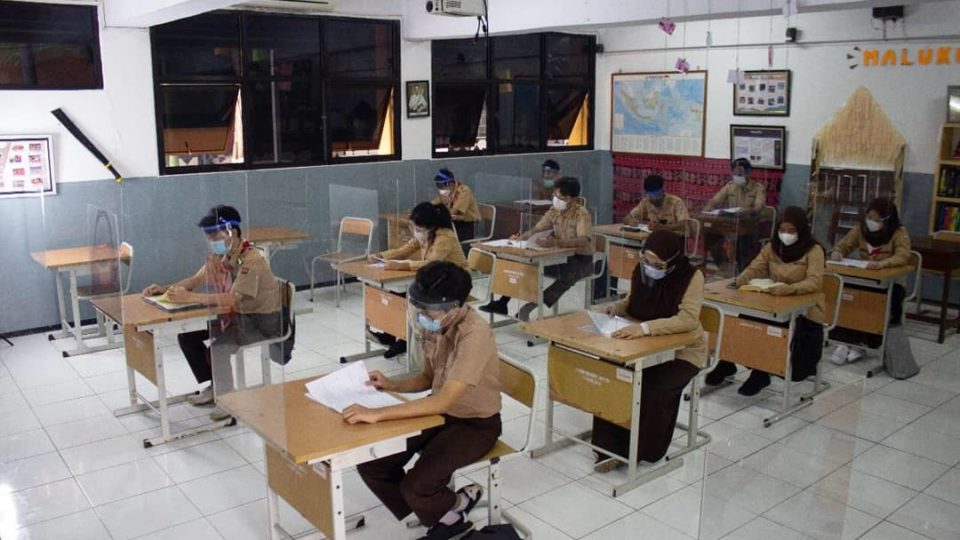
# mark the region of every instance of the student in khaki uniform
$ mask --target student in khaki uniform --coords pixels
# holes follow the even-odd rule
[[[467,263],[461,245],[453,231],[450,213],[444,205],[427,202],[421,202],[411,211],[410,220],[412,227],[413,238],[401,247],[369,256],[369,262],[384,260],[384,267],[388,270],[418,270],[432,261],[448,261],[466,269]],[[383,344],[389,347],[383,357],[390,358],[406,352],[406,342],[386,333],[376,332],[372,334]]]
[[[556,180],[561,178],[560,166],[555,160],[547,159],[542,163],[541,170],[541,179],[533,181],[531,193],[531,198],[537,200],[551,200]]]
[[[739,158],[731,162],[732,180],[723,187],[704,207],[704,211],[711,211],[721,209],[738,208],[740,213],[748,214],[760,212],[766,206],[766,197],[764,185],[749,179],[753,167],[746,158]],[[753,254],[758,239],[753,235],[744,234],[736,237],[736,271],[740,272],[745,268]],[[723,245],[726,238],[721,234],[705,233],[704,238],[706,248],[713,258],[715,263],[719,267],[727,262]]]
[[[423,368],[420,372],[403,378],[391,379],[376,371],[371,372],[369,384],[380,390],[402,393],[432,391],[427,397],[376,410],[354,405],[344,410],[343,417],[349,423],[368,423],[432,415],[443,415],[445,423],[407,441],[407,451],[359,465],[358,472],[368,487],[400,521],[413,512],[428,531],[423,539],[444,540],[462,533],[472,527],[465,517],[481,498],[483,488],[474,484],[454,492],[449,487],[452,475],[460,468],[475,462],[493,447],[501,432],[501,389],[499,381],[499,360],[493,332],[480,315],[465,303],[472,287],[471,278],[465,270],[449,262],[432,262],[419,270],[408,294],[411,318],[415,327],[415,343],[422,347]],[[404,467],[417,453],[420,457],[408,472]]]
[[[443,204],[449,210],[458,238],[462,242],[473,239],[475,235],[475,227],[480,218],[480,211],[474,194],[468,186],[456,180],[452,172],[447,169],[440,169],[435,177],[435,184],[438,190],[438,194],[431,202],[435,204]]]
[[[782,283],[766,291],[776,296],[801,295],[822,291],[825,256],[823,248],[813,239],[805,211],[798,207],[787,207],[778,225],[778,232],[751,263],[736,279],[737,286],[747,285],[751,279],[767,278]],[[824,340],[823,328],[825,304],[822,299],[804,315],[797,318],[791,345],[793,369],[792,376],[794,381],[804,380],[815,373],[817,364],[821,359]],[[770,374],[755,369],[737,391],[742,395],[753,396],[770,384]],[[738,371],[735,364],[721,360],[716,367],[706,378],[706,384],[717,385]]]
[[[614,333],[612,337],[618,339],[630,339],[690,332],[704,333],[699,318],[703,297],[704,277],[685,256],[683,238],[669,230],[653,231],[645,243],[641,263],[634,269],[629,297],[606,308],[607,314],[628,317],[638,322]],[[643,370],[638,438],[639,442],[638,459],[653,463],[664,457],[673,437],[682,391],[705,364],[706,344],[702,337],[697,342],[677,352],[674,360]],[[593,444],[620,456],[628,457],[630,441],[628,429],[594,416],[592,435]],[[601,472],[619,466],[622,462],[598,453],[595,469]]]
[[[888,198],[878,198],[871,202],[861,223],[850,231],[834,247],[830,254],[830,259],[839,260],[849,255],[854,251],[858,251],[861,259],[868,260],[867,269],[877,269],[904,266],[910,264],[911,241],[905,229],[901,226],[896,205]],[[839,327],[830,332],[830,338],[852,344],[863,344],[876,349],[882,342],[882,336],[874,335]],[[903,305],[906,294],[905,279],[893,285],[889,324],[891,327],[900,326],[903,313]],[[831,356],[831,361],[838,365],[858,360],[864,356],[864,349],[855,345],[851,346],[840,344],[836,348]]]
[[[233,207],[221,205],[213,208],[198,224],[206,235],[210,251],[207,262],[192,276],[168,286],[151,284],[142,291],[145,296],[166,294],[170,301],[183,304],[195,303],[228,308],[229,312],[210,325],[212,329],[178,334],[178,343],[198,383],[213,382],[197,394],[188,397],[187,401],[198,406],[213,403],[215,395],[224,395],[234,389],[230,357],[240,346],[282,335],[280,284],[272,273],[268,263],[259,250],[242,238],[240,213]],[[227,414],[217,407],[209,415],[215,420],[227,418]],[[210,293],[194,292],[204,286]],[[212,337],[210,348],[204,343]]]
[[[664,180],[660,175],[650,175],[644,179],[645,196],[630,212],[624,219],[624,224],[633,226],[645,224],[652,230],[663,228],[675,232],[682,232],[689,217],[684,201],[679,197],[665,193]]]

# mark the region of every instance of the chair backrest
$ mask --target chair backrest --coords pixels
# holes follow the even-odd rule
[[[685,223],[685,232],[684,245],[687,250],[686,254],[689,258],[697,255],[699,251],[700,240],[701,236],[701,223],[699,220],[692,218],[688,218]],[[692,237],[694,240],[693,246],[691,250],[689,240]]]
[[[905,302],[911,301],[917,299],[922,294],[923,258],[921,254],[918,251],[912,250],[907,263],[914,268],[914,285],[911,293],[905,300]]]
[[[364,255],[369,255],[371,248],[373,238],[374,222],[366,218],[352,217],[348,216],[341,219],[338,236],[337,251],[342,251],[343,234],[367,237],[367,247]]]
[[[934,232],[933,237],[934,239],[952,241],[956,242],[960,242],[960,232],[943,230],[939,230]]]
[[[527,430],[523,448],[518,451],[522,454],[531,448],[535,434],[538,393],[537,377],[529,367],[511,358],[501,354],[499,367],[501,387],[503,393],[527,407],[529,411]]]
[[[769,228],[765,227],[758,231],[761,238],[768,238],[772,237],[776,229],[777,225],[778,211],[776,207],[766,206],[760,211],[760,223],[765,225],[765,224],[769,223]]]
[[[699,319],[704,330],[707,334],[708,354],[705,369],[710,367],[715,364],[719,356],[722,342],[724,319],[723,311],[715,304],[708,302],[703,302],[700,313]]]
[[[828,318],[824,325],[827,331],[831,330],[836,326],[842,301],[843,286],[844,284],[843,279],[840,275],[831,272],[827,272],[823,274],[822,285],[826,306],[826,314]]]
[[[482,236],[474,238],[471,242],[480,242],[492,239],[496,226],[496,220],[497,210],[495,205],[480,203],[478,203],[478,206],[480,214],[480,220],[486,224]]]
[[[119,255],[120,262],[127,267],[126,274],[126,278],[124,281],[122,288],[122,293],[127,294],[130,288],[132,277],[134,250],[133,246],[127,242],[122,242],[120,246]]]

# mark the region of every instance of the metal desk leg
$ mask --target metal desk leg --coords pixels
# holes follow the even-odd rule
[[[83,340],[82,327],[79,305],[77,278],[77,272],[73,269],[69,269],[69,277],[71,300],[71,304],[73,320],[73,334],[76,340],[77,348],[72,354],[85,352],[86,348],[85,344]]]
[[[628,454],[628,478],[632,479],[636,478],[639,441],[638,439],[639,427],[639,419],[641,408],[641,397],[643,373],[641,367],[642,362],[639,361],[634,363],[634,368],[631,401],[630,440]]]
[[[268,483],[267,495],[268,505],[268,517],[270,528],[270,540],[281,540],[281,534],[282,530],[280,525],[279,512],[279,503],[277,494],[269,486],[269,480]]]
[[[939,324],[938,343],[941,344],[945,341],[945,335],[947,320],[947,315],[950,296],[950,292],[952,277],[952,265],[948,265],[945,269],[943,286],[942,290],[941,309]]]
[[[70,337],[69,324],[67,321],[64,293],[61,272],[57,269],[54,274],[55,279],[59,314],[61,325],[61,330],[57,333],[48,334],[48,340],[52,340]]]
[[[815,386],[814,392],[803,397],[797,405],[790,407],[790,396],[792,387],[794,383],[792,380],[793,362],[793,349],[792,345],[795,335],[796,315],[791,317],[788,329],[789,341],[784,378],[783,404],[780,412],[769,417],[763,419],[763,427],[769,427],[775,423],[800,410],[809,406],[813,403],[813,397],[821,390]]]
[[[886,338],[890,323],[890,313],[892,308],[893,294],[892,295],[895,282],[891,281],[887,288],[887,299],[883,325],[883,332],[881,336],[881,342],[878,351],[880,359],[878,366],[867,370],[866,377],[871,378],[885,370],[884,362],[886,351]]]
[[[374,357],[382,355],[387,350],[382,348],[375,349],[371,349],[369,335],[371,331],[366,319],[366,315],[364,315],[364,326],[365,330],[364,337],[364,352],[354,354],[340,357],[340,363],[343,364],[350,362]],[[362,285],[363,305],[366,306],[366,285]],[[409,341],[408,343],[408,351],[409,349]]]

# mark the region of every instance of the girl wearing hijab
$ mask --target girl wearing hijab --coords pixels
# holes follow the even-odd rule
[[[746,269],[736,279],[736,286],[744,286],[753,279],[768,278],[782,284],[766,290],[776,296],[802,295],[821,291],[825,260],[824,249],[813,239],[805,210],[792,206],[785,209],[776,233]],[[803,316],[797,317],[791,346],[793,367],[792,376],[793,381],[801,381],[814,374],[822,355],[823,341],[824,303],[822,299]],[[770,374],[755,369],[737,391],[742,395],[753,396],[770,384]],[[707,385],[719,385],[728,377],[736,373],[736,364],[721,360],[717,366],[706,378]]]
[[[704,275],[689,263],[683,252],[683,238],[668,230],[656,230],[646,240],[641,258],[632,275],[630,296],[607,307],[607,313],[631,318],[638,322],[614,333],[612,337],[619,339],[634,339],[646,336],[657,336],[690,332],[703,333],[699,318],[703,297]],[[673,435],[682,391],[705,364],[706,345],[702,337],[693,344],[677,352],[674,360],[644,370],[642,380],[638,459],[655,463],[665,455]],[[630,441],[628,429],[594,416],[592,438],[593,445],[620,456],[628,456]],[[599,454],[595,469],[600,472],[612,469],[623,462]]]
[[[892,201],[886,198],[878,198],[871,202],[862,222],[845,235],[843,239],[835,245],[830,254],[831,259],[840,260],[858,249],[860,258],[868,261],[867,269],[877,269],[904,266],[909,264],[911,246],[909,236],[900,223],[896,206]],[[873,348],[879,347],[883,337],[843,328],[835,328],[830,335],[831,339],[852,344],[863,344]],[[890,326],[897,326],[901,323],[904,299],[906,295],[904,278],[893,286],[893,296],[890,311]],[[831,361],[838,365],[855,361],[863,357],[865,350],[858,346],[840,344],[833,352]]]

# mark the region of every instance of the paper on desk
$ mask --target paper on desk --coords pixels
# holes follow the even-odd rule
[[[625,225],[621,226],[622,231],[623,230],[637,232],[651,233],[650,225],[645,224],[635,226]]]
[[[369,375],[363,361],[357,361],[316,380],[306,383],[307,392],[306,397],[336,411],[341,414],[344,409],[353,404],[361,405],[368,408],[379,408],[399,404],[400,400],[388,393],[380,391],[366,384],[369,379]]]
[[[619,316],[612,317],[603,313],[588,311],[587,313],[591,320],[595,329],[604,336],[609,337],[615,332],[633,324],[631,321]]]
[[[855,259],[844,258],[838,261],[834,260],[829,261],[830,263],[842,266],[856,267],[857,268],[866,269],[870,261]]]
[[[733,207],[731,208],[719,209],[708,211],[701,212],[706,215],[716,216],[723,215],[731,215],[739,213],[741,207]]]
[[[522,200],[513,201],[518,204],[524,204],[532,206],[548,206],[552,205],[552,200],[546,199],[526,199]]]
[[[170,300],[166,292],[160,295],[151,297],[147,295],[143,297],[145,301],[165,311],[169,312],[182,311],[202,307],[202,304],[198,303],[176,303]]]
[[[502,239],[485,242],[483,245],[494,247],[512,247],[522,249],[544,250],[548,248],[537,245],[537,239],[550,235],[551,231],[546,231],[544,232],[535,234],[527,240],[520,240]]]

